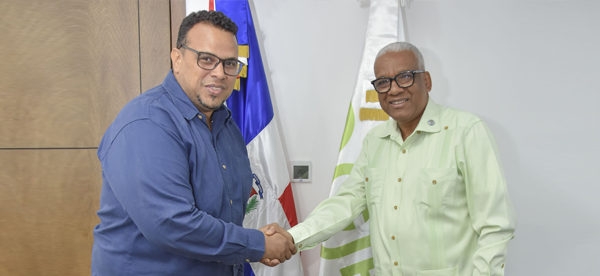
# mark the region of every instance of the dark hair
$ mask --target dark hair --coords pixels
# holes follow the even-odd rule
[[[191,13],[183,19],[179,29],[176,47],[181,48],[186,42],[186,36],[190,29],[195,25],[199,23],[205,22],[210,24],[221,29],[231,33],[237,37],[237,32],[238,28],[236,24],[228,17],[220,11],[209,11],[204,10],[200,11]]]

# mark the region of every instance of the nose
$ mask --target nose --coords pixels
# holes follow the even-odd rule
[[[401,87],[395,82],[397,81],[392,81],[391,87],[389,91],[388,90],[388,94],[392,95],[396,95],[401,93],[406,89]]]

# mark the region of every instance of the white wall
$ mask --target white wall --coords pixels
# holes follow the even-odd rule
[[[471,111],[485,120],[496,136],[502,156],[509,188],[519,221],[516,237],[510,244],[506,271],[508,275],[596,275],[595,262],[600,261],[600,147],[598,143],[600,136],[600,68],[600,3],[596,1],[430,1],[409,0],[404,12],[407,39],[421,48],[434,83],[431,97],[439,103]],[[368,12],[368,1],[342,0],[253,0],[251,4],[279,125],[287,152],[288,160],[313,161],[313,183],[293,184],[300,222],[307,217],[317,204],[328,196],[344,124],[363,48]],[[306,276],[318,276],[320,248],[302,252]]]

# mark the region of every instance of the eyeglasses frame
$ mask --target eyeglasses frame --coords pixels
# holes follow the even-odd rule
[[[391,80],[395,81],[399,88],[407,88],[413,85],[414,84],[415,74],[419,73],[423,73],[427,71],[423,70],[409,70],[407,71],[403,71],[398,74],[393,78],[385,77],[381,77],[376,79],[372,81],[371,82],[376,92],[380,94],[386,93],[390,91],[392,87],[392,85]],[[402,86],[398,83],[397,78],[399,76],[406,73],[411,73],[412,75],[412,82],[411,84],[406,86]],[[377,91],[377,89],[375,85],[375,81],[376,82],[383,79],[387,79],[390,80],[390,85],[388,90],[383,92],[381,92]]]
[[[196,62],[199,67],[206,70],[213,70],[222,62],[235,60],[237,61],[239,65],[238,72],[234,75],[229,74],[225,72],[225,68],[223,65],[223,73],[229,76],[237,76],[241,73],[242,67],[246,65],[245,63],[239,60],[235,59],[222,59],[219,57],[211,53],[207,52],[202,52],[191,48],[184,44],[182,44],[181,47],[185,48],[197,54],[197,62]],[[205,68],[199,65],[200,54],[207,54],[211,55],[215,57],[219,60],[212,69]]]

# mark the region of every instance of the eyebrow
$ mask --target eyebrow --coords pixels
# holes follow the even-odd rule
[[[199,54],[200,53],[205,53],[210,54],[222,59],[223,60],[236,60],[236,61],[238,60],[238,56],[234,57],[224,58],[220,57],[214,53],[206,51],[197,50]]]

